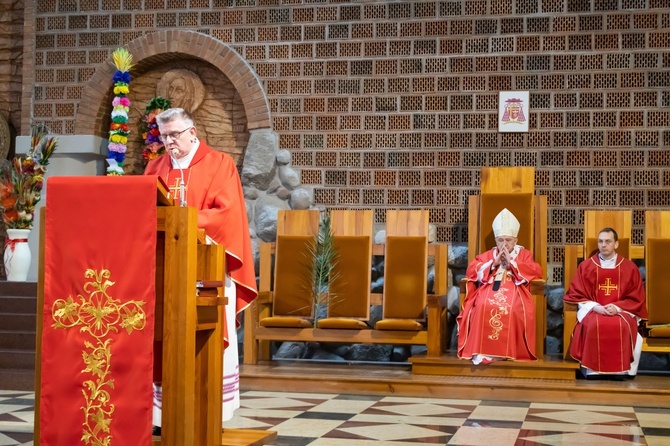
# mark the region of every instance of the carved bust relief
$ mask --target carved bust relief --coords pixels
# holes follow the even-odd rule
[[[171,107],[182,108],[192,114],[195,112],[202,103],[205,95],[205,89],[199,76],[191,70],[183,69],[172,69],[164,74],[158,82],[156,90],[156,94],[169,100]]]

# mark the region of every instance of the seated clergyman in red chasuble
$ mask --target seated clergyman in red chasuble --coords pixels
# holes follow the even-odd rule
[[[496,243],[494,248],[476,256],[466,270],[467,292],[463,307],[457,319],[459,331],[458,336],[458,358],[472,360],[474,364],[486,364],[496,360],[536,360],[535,349],[535,313],[529,285],[532,280],[542,277],[542,267],[534,261],[532,253],[517,244],[517,237],[521,224],[509,210],[503,209],[495,218],[492,225]]]
[[[598,374],[614,374],[632,376],[636,375],[641,351],[642,339],[637,330],[639,320],[647,318],[644,286],[638,267],[631,261],[618,254],[618,235],[613,228],[605,228],[598,233],[598,253],[580,263],[567,293],[564,297],[565,302],[578,304],[577,324],[574,329],[569,354],[580,363],[582,372],[586,377]]]

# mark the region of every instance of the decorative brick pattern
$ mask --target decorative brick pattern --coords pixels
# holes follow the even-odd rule
[[[481,166],[535,166],[537,192],[548,196],[550,281],[561,281],[562,244],[582,242],[583,210],[591,208],[629,208],[635,210],[634,243],[642,243],[645,209],[670,207],[670,18],[663,0],[502,0],[345,2],[338,0],[44,0],[25,10],[29,23],[35,23],[34,36],[26,42],[35,58],[25,58],[23,97],[19,120],[24,134],[31,119],[42,120],[67,133],[104,134],[111,81],[110,54],[119,45],[129,46],[138,63],[136,77],[171,61],[169,53],[215,66],[240,95],[241,129],[272,127],[279,136],[280,148],[287,149],[304,185],[314,188],[315,205],[327,208],[374,208],[376,222],[383,223],[385,209],[397,207],[428,208],[440,242],[467,242],[467,196],[478,193]],[[529,133],[498,133],[498,91],[530,90]]]

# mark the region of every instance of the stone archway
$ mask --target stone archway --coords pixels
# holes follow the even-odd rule
[[[126,46],[133,56],[134,66],[131,72],[135,77],[139,76],[162,64],[178,61],[196,60],[208,63],[230,80],[241,100],[246,115],[249,138],[240,172],[241,181],[245,191],[254,251],[257,257],[259,240],[274,241],[278,209],[306,209],[311,207],[313,202],[313,189],[302,186],[299,173],[290,167],[291,156],[288,150],[279,150],[279,139],[272,129],[269,104],[259,78],[247,63],[232,48],[218,40],[198,32],[182,30],[166,30],[150,34],[132,41]],[[75,127],[75,135],[94,135],[106,139],[113,95],[113,75],[115,71],[111,54],[106,63],[99,66],[84,89],[77,113]]]
[[[133,57],[134,64],[133,73],[142,73],[158,63],[182,59],[198,59],[207,62],[217,68],[229,79],[236,89],[243,103],[247,120],[247,130],[252,131],[258,129],[272,129],[268,101],[259,79],[249,65],[232,48],[220,41],[204,34],[185,30],[166,30],[150,34],[131,41],[127,46]],[[107,138],[107,130],[102,124],[106,122],[110,109],[113,86],[112,80],[115,69],[110,55],[109,59],[98,68],[83,91],[76,118],[75,134],[94,135]]]

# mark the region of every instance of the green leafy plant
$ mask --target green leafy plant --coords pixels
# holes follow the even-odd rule
[[[327,307],[330,300],[336,297],[331,294],[328,289],[328,283],[338,278],[338,274],[333,272],[339,260],[338,253],[333,242],[334,239],[331,228],[330,215],[324,214],[320,222],[319,229],[314,246],[310,246],[309,252],[311,267],[311,288],[309,291],[311,296],[315,314],[314,325],[317,323],[319,311],[323,306]]]

